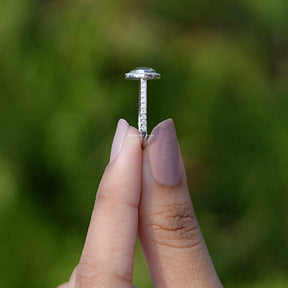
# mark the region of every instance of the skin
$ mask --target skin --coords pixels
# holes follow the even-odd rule
[[[79,263],[72,273],[69,282],[62,284],[57,288],[86,288],[103,287],[132,288],[132,280],[135,241],[138,235],[150,272],[151,277],[154,287],[166,288],[193,287],[222,287],[207,249],[194,212],[188,189],[183,161],[179,149],[179,171],[183,171],[176,177],[170,176],[172,180],[176,179],[177,183],[166,185],[153,176],[166,171],[159,171],[167,168],[163,165],[158,165],[156,172],[151,169],[151,164],[155,168],[155,157],[151,158],[156,147],[153,141],[149,142],[143,150],[139,133],[135,128],[127,126],[127,132],[120,152],[110,162],[106,168],[99,186],[86,240]],[[165,124],[174,125],[172,120],[165,120]],[[162,140],[167,136],[164,132]]]

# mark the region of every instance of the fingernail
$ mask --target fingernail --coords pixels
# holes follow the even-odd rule
[[[172,186],[178,184],[181,178],[182,173],[181,169],[180,160],[180,154],[178,142],[174,124],[172,119],[169,119],[162,122],[155,127],[152,132],[149,138],[148,143],[149,157],[150,167],[152,175],[156,181],[160,183],[168,186]]]
[[[123,119],[120,119],[118,122],[112,145],[110,157],[110,162],[108,163],[112,163],[117,157],[120,153],[126,136],[129,128],[129,124]]]

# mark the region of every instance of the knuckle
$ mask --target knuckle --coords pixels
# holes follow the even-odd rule
[[[102,181],[100,185],[98,191],[96,195],[96,200],[100,202],[105,202],[103,203],[111,202],[111,200],[113,200],[114,196],[119,194],[119,191],[120,187],[114,183],[110,181]]]
[[[151,218],[151,222],[150,224],[157,235],[156,240],[160,244],[177,248],[189,248],[197,246],[202,242],[202,238],[200,230],[191,203],[177,203],[179,204],[169,205],[164,207],[160,210],[152,213]],[[176,245],[173,241],[182,241],[180,246],[178,242]]]
[[[99,193],[99,191],[96,196],[96,204],[106,207],[106,206],[110,206],[113,200],[111,196],[111,195],[103,193]]]
[[[115,283],[120,284],[118,283],[125,284],[132,284],[132,277],[131,273],[123,273],[123,275],[111,269],[105,269],[101,266],[96,266],[88,262],[80,262],[77,267],[76,280],[76,287],[94,288],[95,287],[114,287]]]
[[[87,262],[80,262],[77,267],[76,278],[76,285],[75,283],[76,288],[84,287],[91,288],[97,283],[98,285],[99,279],[99,273],[96,271],[98,270],[97,267]]]
[[[124,193],[120,193],[120,189],[119,186],[110,184],[105,184],[105,187],[98,192],[96,196],[96,202],[97,206],[105,207],[106,208],[110,210],[111,208],[115,209],[121,205],[126,206],[133,209],[138,209],[138,205],[139,205],[138,201],[136,202],[130,201],[124,197],[120,197]]]
[[[118,283],[129,284],[131,285],[132,281],[132,274],[129,272],[123,274],[123,275],[114,271],[112,271],[110,272],[110,276],[113,280],[114,278]]]

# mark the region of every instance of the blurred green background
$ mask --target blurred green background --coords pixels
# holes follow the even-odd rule
[[[163,75],[160,81],[149,82],[149,129],[166,118],[172,117],[175,122],[185,163],[194,206],[211,255],[224,286],[229,287],[288,287],[288,112],[288,0],[220,0],[216,1],[196,0],[148,0],[144,1],[122,0],[40,0],[0,0],[0,287],[51,288],[67,280],[80,257],[98,184],[109,157],[109,152],[117,120],[122,117],[135,127],[137,123],[137,84],[123,80],[125,73],[138,66],[151,66]],[[135,262],[134,284],[142,288],[152,287],[141,250],[137,243]]]

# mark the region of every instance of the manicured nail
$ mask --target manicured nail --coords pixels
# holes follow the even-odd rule
[[[178,184],[181,178],[182,173],[181,169],[180,160],[180,154],[178,142],[174,124],[172,118],[164,121],[159,124],[154,128],[148,141],[149,151],[149,156],[150,168],[155,181],[165,185],[170,186]]]
[[[110,158],[110,162],[108,163],[112,163],[117,157],[120,153],[129,128],[129,124],[123,119],[120,119],[118,122],[111,150]]]

